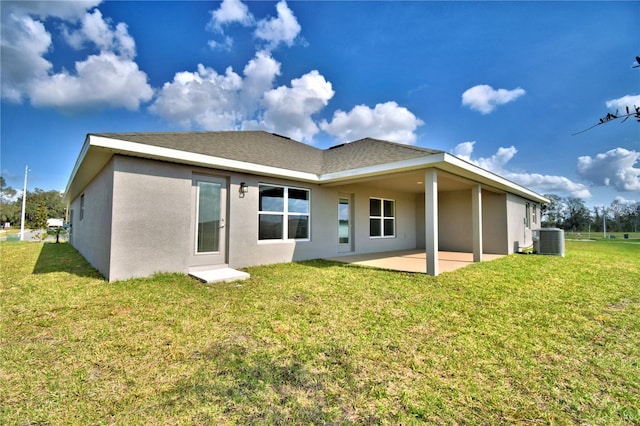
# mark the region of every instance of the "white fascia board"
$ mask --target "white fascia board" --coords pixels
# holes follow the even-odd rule
[[[320,176],[321,183],[332,183],[350,179],[367,177],[414,170],[426,167],[431,167],[444,161],[444,153],[439,153],[422,157],[399,161],[391,163],[386,163],[372,166],[349,170],[324,174]]]
[[[119,153],[148,158],[181,163],[219,169],[277,177],[283,177],[308,182],[317,183],[319,179],[316,174],[291,170],[241,161],[195,153],[179,150],[149,145],[92,135],[90,141],[90,145]]]
[[[63,200],[67,198],[72,184],[77,173],[88,152],[90,144],[89,141],[89,136],[87,136],[84,141],[83,146],[73,168],[69,179],[65,189],[64,194]],[[68,200],[66,201],[70,202],[73,200]]]
[[[483,178],[498,183],[500,187],[508,191],[525,197],[526,198],[542,203],[546,203],[550,202],[547,198],[537,193],[487,170],[477,166],[448,153],[445,153],[445,162],[459,168],[463,169]]]

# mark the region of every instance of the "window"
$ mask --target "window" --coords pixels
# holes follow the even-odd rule
[[[84,216],[84,215],[85,195],[83,193],[80,198],[80,207],[79,220],[83,220]]]
[[[530,204],[528,203],[526,203],[525,208],[525,217],[524,221],[525,223],[525,227],[529,228],[530,226],[531,215],[531,211]]]
[[[538,223],[537,222],[537,205],[535,204],[533,204],[532,222],[534,224]]]
[[[374,238],[395,237],[395,201],[391,200],[376,198],[370,198],[370,237]]]
[[[259,184],[259,240],[304,240],[310,238],[309,226],[310,222],[310,190],[271,185]]]

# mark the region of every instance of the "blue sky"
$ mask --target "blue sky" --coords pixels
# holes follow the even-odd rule
[[[640,69],[632,68],[640,49],[640,2],[365,2],[264,1],[90,2],[1,2],[2,40],[1,171],[10,186],[22,189],[24,166],[29,165],[29,188],[64,189],[87,133],[108,132],[264,129],[322,148],[368,136],[451,152],[536,191],[583,198],[589,206],[608,204],[615,200],[640,201],[640,125],[632,121],[608,123],[578,135],[571,135],[598,122],[599,118],[628,104],[640,106]]]

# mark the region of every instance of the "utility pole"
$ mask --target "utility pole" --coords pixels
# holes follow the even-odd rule
[[[27,178],[29,169],[27,164],[25,167],[24,181],[23,194],[22,206],[21,219],[20,237],[20,241],[24,241],[24,233],[25,211],[26,207],[27,185]]]

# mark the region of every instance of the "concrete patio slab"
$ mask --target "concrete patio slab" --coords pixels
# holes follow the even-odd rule
[[[398,251],[353,255],[346,255],[325,259],[327,260],[398,271],[421,273],[426,273],[426,254],[424,250],[404,250]],[[439,251],[439,272],[449,272],[469,265],[473,263],[473,253],[457,252]],[[483,261],[488,261],[503,257],[505,255],[489,254],[484,253],[483,256]]]

